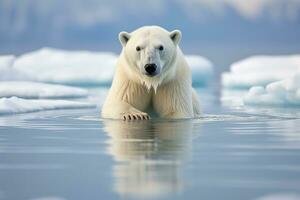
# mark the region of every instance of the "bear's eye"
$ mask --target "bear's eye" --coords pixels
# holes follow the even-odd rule
[[[136,48],[136,51],[140,51],[141,49],[138,45]]]
[[[159,49],[161,52],[164,48],[161,44],[158,49]]]

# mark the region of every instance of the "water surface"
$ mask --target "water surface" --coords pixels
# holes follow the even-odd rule
[[[104,120],[99,118],[99,109],[64,110],[50,111],[14,115],[0,116],[0,199],[26,200],[32,199],[55,200],[68,199],[217,199],[239,200],[266,199],[282,200],[300,199],[300,125],[299,110],[295,109],[248,108],[229,106],[220,103],[216,94],[210,91],[200,91],[204,115],[200,119],[186,120],[157,120],[130,122],[115,120]]]

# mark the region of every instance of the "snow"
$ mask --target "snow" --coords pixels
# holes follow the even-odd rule
[[[0,68],[12,66],[13,62],[14,62],[15,56],[13,55],[1,55],[0,58]]]
[[[10,97],[15,96],[25,98],[69,98],[86,97],[88,94],[87,90],[74,87],[66,86],[51,84],[33,82],[25,81],[1,81],[0,84],[0,98],[3,97]]]
[[[276,81],[267,85],[266,87],[262,86],[258,86],[250,88],[250,89],[244,98],[244,104],[247,105],[252,105],[275,106],[300,106],[300,66],[299,68],[299,72],[292,76],[286,79],[280,81]]]
[[[16,58],[14,55],[4,55],[0,56],[0,81],[11,80],[27,80],[34,79],[27,74],[23,72],[21,72],[13,67],[14,62]]]
[[[255,56],[233,63],[230,68],[230,72],[222,74],[222,82],[223,86],[222,95],[222,102],[228,103],[229,102],[237,105],[241,103],[242,105],[269,106],[285,106],[283,107],[290,106],[296,107],[300,106],[300,55],[262,56]],[[227,91],[238,91],[233,89],[246,89],[243,95],[233,95],[234,93]]]
[[[8,98],[1,98],[0,101],[0,115],[7,114],[25,113],[30,112],[59,109],[65,109],[86,108],[90,108],[95,107],[95,104],[86,103],[82,102],[78,102],[66,100],[47,100],[33,99],[35,100],[24,99],[16,97],[12,97]]]
[[[253,86],[265,86],[273,82],[285,79],[290,77],[296,73],[299,65],[300,67],[300,55],[265,56],[261,55],[262,56],[256,56],[250,57],[240,61],[233,63],[230,67],[230,72],[222,73],[222,83],[223,87],[227,88],[236,89],[244,89],[249,88]]]
[[[37,79],[37,81],[44,82],[77,85],[91,85],[108,84],[111,82],[114,72],[117,56],[116,54],[105,52],[74,51],[69,51],[50,48],[42,48],[42,49],[25,54],[16,59],[14,64],[14,68],[28,74]]]
[[[193,84],[196,85],[207,85],[212,78],[213,76],[213,64],[207,59],[201,56],[195,55],[188,55],[187,54],[186,59],[190,67],[192,72],[192,76]]]

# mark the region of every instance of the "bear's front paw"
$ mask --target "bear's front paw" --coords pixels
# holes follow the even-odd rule
[[[149,120],[150,118],[150,116],[146,113],[128,113],[126,114],[122,114],[122,119],[125,120]]]

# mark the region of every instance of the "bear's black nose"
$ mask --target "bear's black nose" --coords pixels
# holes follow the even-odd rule
[[[144,66],[146,72],[150,75],[154,75],[155,72],[157,68],[156,64],[146,64],[145,67]]]

